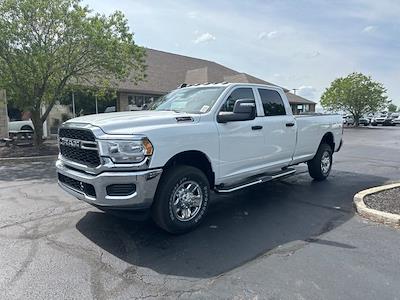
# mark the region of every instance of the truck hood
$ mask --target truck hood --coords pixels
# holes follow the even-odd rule
[[[201,116],[197,114],[179,113],[172,111],[128,111],[126,112],[118,112],[89,115],[75,118],[67,121],[65,124],[69,124],[73,123],[85,125],[90,124],[94,126],[99,127],[107,134],[130,134],[141,133],[151,128],[153,129],[160,126],[165,126],[182,123],[182,124],[193,123],[197,123]],[[185,119],[185,117],[190,117],[189,119]]]

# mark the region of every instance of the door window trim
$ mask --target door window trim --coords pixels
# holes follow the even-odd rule
[[[239,86],[235,86],[232,88],[227,90],[225,96],[224,94],[223,99],[218,106],[216,113],[214,117],[216,122],[218,114],[221,110],[222,106],[224,105],[228,98],[231,94],[233,92],[237,89],[242,88],[247,88],[252,90],[256,107],[256,118],[264,115],[262,107],[262,103],[258,94],[257,87],[245,85],[237,85]],[[241,122],[247,122],[245,121],[238,121]],[[247,120],[250,121],[252,120]]]
[[[286,97],[287,100],[287,98],[286,95],[282,95],[281,91],[279,89],[275,89],[271,87],[262,87],[258,86],[260,87],[255,87],[256,91],[257,89],[256,96],[259,100],[261,111],[261,112],[260,116],[265,117],[271,118],[276,117],[280,117],[292,115],[288,112],[291,112],[291,108],[289,103],[289,109],[287,108],[288,103],[285,102],[283,97]],[[284,106],[285,112],[285,114],[283,115],[277,115],[269,116],[265,115],[264,109],[259,89],[263,89],[277,92],[281,98]]]

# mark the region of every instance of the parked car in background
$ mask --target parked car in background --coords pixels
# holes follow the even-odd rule
[[[9,121],[8,124],[8,128],[9,132],[30,131],[33,132],[33,128],[34,128],[33,124],[31,120],[26,120],[24,121]]]
[[[399,117],[400,115],[400,113],[391,113],[390,116],[391,119],[393,120]]]
[[[398,116],[392,120],[392,122],[394,126],[399,125],[400,125],[400,113],[399,116]]]
[[[388,114],[386,113],[380,113],[371,120],[371,125],[374,126],[380,125],[385,126],[392,126],[393,124],[392,120]]]
[[[389,117],[387,118],[386,118],[382,125],[385,126],[393,126],[394,124],[393,125],[393,120]]]
[[[370,119],[369,121],[368,117],[361,117],[359,120],[359,125],[368,126],[370,123]]]
[[[374,119],[374,114],[372,113],[368,113],[370,114],[367,114],[366,118],[368,119],[370,124],[371,124],[373,117]]]
[[[352,115],[344,115],[343,118],[343,124],[347,126],[351,126],[354,125],[354,119]]]

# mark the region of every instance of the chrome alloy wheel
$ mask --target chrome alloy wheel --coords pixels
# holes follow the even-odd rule
[[[173,212],[176,218],[181,221],[189,221],[193,219],[199,212],[201,208],[203,200],[203,193],[201,188],[199,184],[193,181],[185,181],[177,188],[173,196],[172,203]]]
[[[328,174],[331,166],[331,157],[329,152],[327,151],[325,151],[322,156],[321,159],[321,170],[324,175]]]

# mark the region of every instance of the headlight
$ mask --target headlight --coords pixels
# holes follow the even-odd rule
[[[106,156],[111,158],[113,162],[118,163],[136,163],[140,162],[144,160],[146,156],[151,156],[153,153],[153,146],[147,138],[142,138],[136,140],[132,139],[132,140],[127,139],[121,140],[99,140],[99,144],[100,152],[101,156]]]

